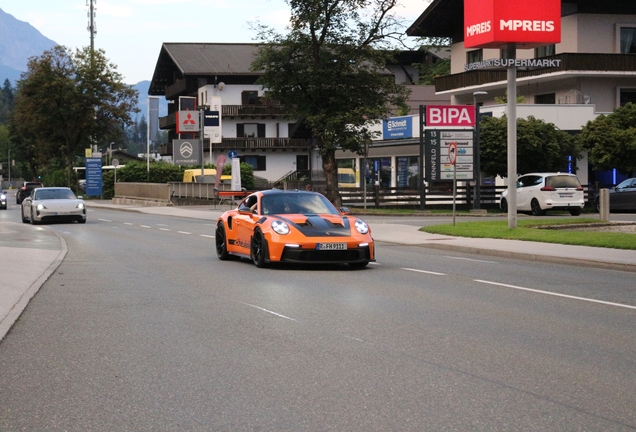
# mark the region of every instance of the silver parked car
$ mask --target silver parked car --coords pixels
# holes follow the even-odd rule
[[[523,212],[530,212],[536,216],[544,215],[547,210],[562,210],[569,211],[573,216],[580,215],[585,204],[583,189],[576,175],[568,173],[531,173],[520,176],[517,180],[517,210]],[[508,212],[508,188],[501,195],[500,206],[503,212]]]
[[[40,187],[32,190],[30,195],[23,200],[21,204],[22,218],[23,223],[31,222],[33,224],[56,221],[67,222],[76,221],[80,223],[86,223],[86,206],[82,197],[77,197],[70,188],[64,187]]]
[[[622,210],[625,211],[636,211],[636,178],[629,178],[609,190],[610,208],[610,212]],[[597,210],[600,210],[600,201],[598,195],[595,202]]]

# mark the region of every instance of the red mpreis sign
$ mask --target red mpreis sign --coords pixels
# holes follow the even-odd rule
[[[530,48],[557,43],[561,42],[561,0],[464,0],[464,35],[466,48],[500,48],[508,44],[515,44],[521,48]]]

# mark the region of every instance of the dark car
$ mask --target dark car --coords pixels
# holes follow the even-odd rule
[[[610,211],[636,211],[636,178],[630,178],[622,182],[609,190]],[[600,212],[600,201],[598,196],[596,199],[596,207]]]
[[[24,199],[30,195],[32,190],[36,188],[43,187],[43,184],[40,182],[25,182],[21,189],[16,192],[16,204],[21,204]]]

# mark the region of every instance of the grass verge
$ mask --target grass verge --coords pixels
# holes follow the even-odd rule
[[[426,232],[453,236],[483,238],[508,239],[574,245],[636,250],[636,235],[623,233],[590,231],[579,231],[574,228],[566,229],[537,229],[541,227],[572,224],[597,224],[601,222],[597,219],[589,218],[579,218],[575,219],[552,219],[543,221],[531,220],[518,220],[516,229],[508,229],[508,221],[459,222],[454,226],[450,224],[427,226],[419,229]]]

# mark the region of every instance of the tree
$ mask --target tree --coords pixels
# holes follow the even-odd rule
[[[579,148],[575,141],[569,134],[558,129],[552,124],[529,116],[528,119],[517,119],[517,173],[564,171],[568,164],[569,157],[575,159],[579,157]],[[507,177],[507,119],[505,116],[500,118],[490,117],[482,117],[480,128],[480,166],[483,173],[490,176],[496,176]]]
[[[398,0],[286,0],[291,8],[291,17],[288,35],[281,35],[265,27],[261,28],[260,37],[270,43],[261,46],[251,69],[262,73],[258,81],[267,90],[266,97],[280,102],[286,106],[289,116],[303,122],[312,132],[315,144],[321,157],[326,180],[326,196],[337,206],[341,205],[337,176],[336,149],[343,149],[362,154],[364,146],[373,136],[371,126],[379,120],[388,116],[393,108],[405,106],[408,90],[402,85],[396,84],[394,77],[386,72],[385,65],[394,51],[390,50],[390,44],[401,39],[403,32],[398,30],[398,21],[392,13],[398,4]]]
[[[582,147],[588,150],[588,159],[594,169],[603,170],[609,170],[615,168],[622,173],[632,177],[636,171],[636,105],[629,103],[624,106],[616,109],[614,113],[607,115],[601,115],[586,124],[577,138]]]
[[[79,49],[72,53],[62,46],[57,46],[38,57],[32,57],[28,63],[28,69],[18,82],[10,126],[12,141],[15,145],[16,156],[28,164],[34,176],[45,168],[65,167],[68,173],[67,182],[70,187],[72,175],[72,167],[76,157],[84,155],[84,149],[96,144],[103,147],[120,136],[120,124],[131,124],[129,112],[136,111],[137,91],[122,82],[122,77],[116,70],[116,66],[109,62],[102,50],[94,51],[89,48]]]
[[[13,106],[14,92],[11,83],[8,79],[5,79],[3,86],[0,92],[0,124],[4,124],[8,123]]]

